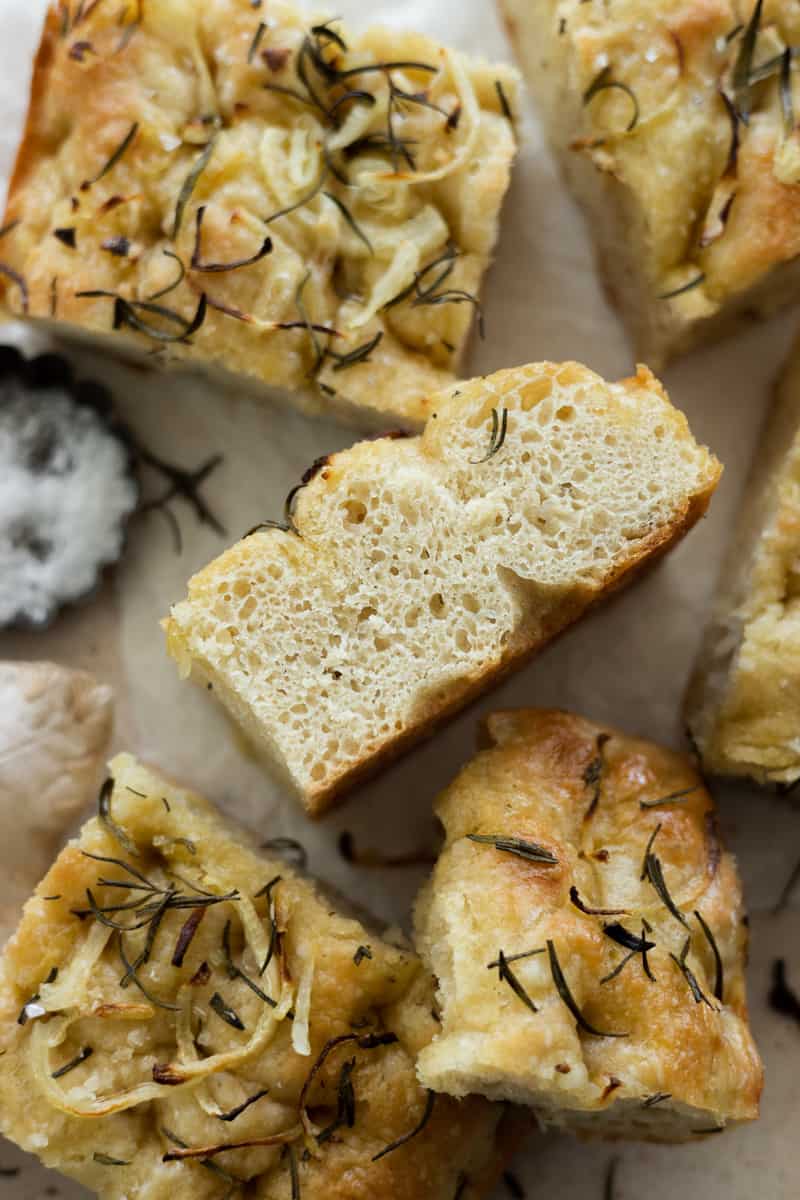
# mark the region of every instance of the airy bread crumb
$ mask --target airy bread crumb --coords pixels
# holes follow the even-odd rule
[[[684,534],[704,511],[720,475],[719,463],[692,439],[687,423],[646,367],[633,378],[609,384],[580,364],[540,363],[456,385],[432,400],[433,415],[421,437],[367,441],[317,463],[295,498],[291,529],[260,528],[191,579],[187,599],[175,605],[165,623],[169,649],[182,672],[205,680],[312,813],[318,813],[358,778],[408,745],[578,618],[589,606]]]

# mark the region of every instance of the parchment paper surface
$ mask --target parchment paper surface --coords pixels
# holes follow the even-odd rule
[[[431,800],[472,752],[477,718],[495,707],[538,704],[568,707],[675,746],[681,742],[680,702],[772,384],[798,324],[795,312],[676,364],[664,377],[674,402],[687,412],[696,436],[710,444],[727,468],[709,516],[655,572],[571,632],[523,671],[366,788],[324,823],[312,826],[248,754],[211,697],[178,679],[157,622],[183,593],[187,577],[227,544],[177,504],[184,549],[176,555],[170,530],[157,512],[137,521],[124,562],[90,602],[62,616],[47,633],[0,635],[0,657],[44,657],[90,669],[117,688],[116,741],[211,796],[234,816],[267,836],[298,836],[309,849],[311,869],[389,920],[408,926],[411,902],[424,874],[421,870],[374,871],[347,866],[336,853],[337,834],[349,829],[360,844],[398,852],[434,843]],[[768,1071],[762,1118],[757,1125],[689,1147],[578,1145],[567,1137],[536,1137],[513,1166],[529,1197],[601,1200],[606,1163],[620,1156],[615,1199],[784,1200],[800,1193],[800,1028],[765,1005],[772,961],[782,955],[800,989],[800,897],[778,918],[770,910],[800,853],[800,816],[790,802],[746,787],[715,784],[724,830],[739,858],[752,918],[751,1000],[755,1029]],[[521,152],[505,211],[499,252],[485,291],[487,340],[473,344],[465,373],[476,374],[537,359],[578,359],[611,378],[628,374],[634,365],[623,331],[597,286],[586,230],[542,145],[530,106],[525,106]],[[284,496],[313,458],[354,441],[350,429],[305,419],[284,407],[212,390],[195,378],[149,376],[86,356],[76,360],[82,372],[112,385],[119,409],[141,438],[167,458],[194,467],[217,450],[225,456],[206,492],[233,539],[262,518],[279,516]],[[484,0],[408,0],[394,4],[342,0],[335,11],[359,27],[372,23],[419,28],[464,49],[501,60],[511,55],[492,6]],[[45,0],[0,0],[0,179],[4,187],[24,115],[31,58]],[[0,1167],[22,1167],[1,1186],[15,1200],[82,1193],[7,1144],[0,1143]],[[34,346],[32,336],[8,326],[0,335]]]

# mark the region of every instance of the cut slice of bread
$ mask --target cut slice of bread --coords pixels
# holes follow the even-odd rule
[[[427,732],[578,618],[590,605],[680,538],[705,510],[721,472],[718,462],[692,439],[685,417],[671,406],[661,385],[645,367],[636,376],[610,385],[585,366],[544,362],[455,385],[432,400],[432,416],[420,437],[366,441],[316,464],[296,495],[289,529],[260,528],[191,579],[187,599],[175,605],[165,624],[170,652],[183,672],[205,681],[315,815],[354,782]]]
[[[754,461],[736,528],[721,574],[712,618],[708,626],[687,695],[686,709],[687,723],[707,769],[714,773],[750,776],[762,784],[792,785],[800,776],[800,345],[798,341],[786,367]]]
[[[690,1140],[757,1117],[763,1070],[747,1022],[745,979],[747,928],[736,864],[718,840],[713,801],[687,757],[564,711],[522,710],[496,713],[485,722],[488,746],[465,767],[436,802],[447,840],[432,877],[419,896],[415,916],[418,950],[438,978],[439,1033],[418,1057],[418,1074],[423,1085],[458,1096],[475,1093],[533,1106],[542,1124],[592,1136],[674,1142]]]

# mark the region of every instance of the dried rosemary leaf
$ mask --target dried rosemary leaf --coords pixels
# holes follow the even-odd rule
[[[746,126],[749,122],[752,106],[752,83],[751,76],[754,54],[760,25],[763,0],[756,0],[750,19],[744,31],[732,74],[732,81],[735,105],[740,118]]]
[[[553,853],[541,845],[521,839],[506,837],[502,835],[490,835],[468,834],[467,838],[473,842],[492,845],[499,851],[515,855],[529,861],[549,865],[558,865],[558,859]]]
[[[427,1124],[432,1114],[437,1094],[428,1088],[424,1112],[418,1124],[409,1132],[388,1145],[371,1158],[375,1162],[409,1142],[421,1133]]]
[[[665,293],[661,293],[656,297],[661,300],[668,300],[688,292],[699,286],[704,282],[706,277],[704,272],[700,272],[697,276],[692,279],[685,284]]]
[[[509,965],[509,961],[501,950],[499,950],[496,964],[489,964],[497,966],[500,980],[507,983],[513,992],[532,1013],[537,1013],[538,1009],[520,981]],[[525,956],[520,954],[520,958]]]
[[[131,1165],[131,1160],[122,1160],[111,1156],[102,1152],[94,1151],[92,1157],[94,1162],[102,1165],[111,1166],[124,1166]]]
[[[216,133],[214,133],[198,158],[184,181],[177,199],[173,223],[170,235],[174,242],[178,235],[186,206],[203,172],[211,159],[216,143]]]
[[[611,90],[621,90],[631,101],[633,107],[631,117],[625,129],[626,134],[634,130],[639,120],[640,114],[640,107],[639,102],[632,88],[627,84],[612,78],[612,67],[608,65],[602,69],[589,85],[583,94],[582,101],[585,108],[595,96],[604,91]]]
[[[628,1033],[601,1031],[592,1026],[583,1015],[569,988],[558,958],[554,944],[551,940],[547,940],[547,947],[552,977],[557,991],[564,1004],[572,1014],[578,1026],[585,1032],[593,1036],[623,1038],[629,1036]]]
[[[94,1052],[92,1047],[86,1046],[71,1060],[50,1074],[52,1079],[59,1079],[69,1073],[91,1057]]]
[[[700,786],[699,784],[672,793],[654,800],[640,801],[640,809],[649,809],[672,803],[678,802],[687,796],[699,790]]]
[[[470,465],[479,465],[488,461],[500,450],[506,438],[508,418],[508,410],[504,407],[499,416],[497,408],[493,408],[491,413],[492,427],[488,449],[480,459],[470,460]]]
[[[715,938],[712,931],[700,912],[695,909],[694,914],[711,948],[715,966],[715,979],[713,993],[716,999],[722,1002],[724,989],[724,970],[721,955]]]
[[[220,1018],[233,1028],[241,1031],[245,1030],[245,1026],[238,1014],[229,1006],[225,1002],[219,993],[215,992],[212,996],[209,1002],[211,1008]]]
[[[137,858],[139,857],[137,846],[121,826],[114,821],[111,815],[111,802],[114,786],[114,781],[112,777],[108,777],[102,784],[98,798],[98,816],[100,821],[108,831],[123,848],[126,852]]]

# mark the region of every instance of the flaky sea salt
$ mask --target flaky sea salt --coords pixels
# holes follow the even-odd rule
[[[79,598],[92,589],[101,567],[118,559],[124,538],[124,519],[135,509],[138,487],[129,472],[125,446],[108,430],[94,410],[78,404],[61,388],[30,390],[13,376],[0,384],[0,627],[16,621],[43,625],[62,603]]]

